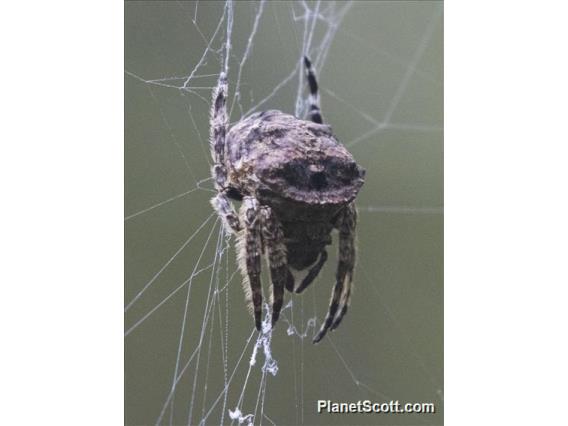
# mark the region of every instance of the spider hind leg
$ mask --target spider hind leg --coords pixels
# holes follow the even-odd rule
[[[257,330],[261,330],[262,301],[261,278],[260,280],[261,268],[261,235],[258,202],[253,197],[245,197],[241,209],[241,218],[245,225],[244,232],[238,233],[237,249],[239,264],[243,277],[243,287],[249,308],[253,313]]]
[[[312,341],[317,344],[326,334],[329,329],[334,330],[339,324],[347,311],[351,295],[356,252],[355,243],[355,233],[357,218],[355,206],[352,202],[347,207],[342,214],[338,224],[339,234],[339,260],[336,275],[336,283],[333,289],[328,313],[319,331]]]
[[[308,273],[304,278],[299,286],[295,289],[295,293],[302,293],[315,279],[317,277],[328,257],[327,253],[324,249],[320,255],[319,259],[315,265],[310,269]]]
[[[267,206],[261,207],[262,226],[262,236],[267,252],[272,284],[272,326],[274,326],[278,319],[282,308],[284,297],[284,288],[293,288],[294,283],[294,279],[288,267],[287,258],[286,247],[284,243],[284,236],[281,224],[274,214],[271,208]]]
[[[321,124],[323,123],[323,118],[321,112],[319,94],[318,89],[318,85],[314,70],[311,63],[310,59],[306,56],[304,56],[304,65],[306,69],[306,73],[310,92],[309,101],[309,114],[310,120],[316,123]]]

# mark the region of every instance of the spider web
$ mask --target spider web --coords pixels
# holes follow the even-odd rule
[[[441,46],[442,8],[439,2],[127,2],[125,8],[125,106],[125,211],[126,283],[125,290],[126,424],[440,424],[442,420],[442,177]],[[273,331],[266,320],[262,332],[257,332],[246,310],[235,259],[234,240],[226,235],[208,203],[214,192],[209,170],[208,123],[210,95],[221,70],[229,72],[229,107],[231,123],[255,111],[274,108],[305,116],[307,101],[301,58],[307,53],[313,60],[320,83],[324,118],[367,171],[367,181],[359,198],[359,256],[351,311],[340,328],[315,347],[310,340],[326,313],[336,264],[332,255],[319,278],[301,297],[288,297],[279,322]],[[351,402],[356,400],[434,402],[438,412],[433,415],[316,415],[316,399]]]

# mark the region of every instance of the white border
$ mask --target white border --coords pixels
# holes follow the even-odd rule
[[[0,310],[2,347],[1,396],[4,424],[119,424],[123,422],[122,254],[123,4],[112,0],[104,2],[8,2],[3,8],[2,114],[0,168],[2,187],[1,229],[2,291]],[[446,424],[566,424],[566,366],[567,240],[567,108],[566,19],[568,12],[564,2],[446,2],[446,111],[446,302],[445,332],[446,348]]]
[[[0,397],[2,407],[1,424],[58,425],[98,425],[123,424],[123,69],[123,3],[111,0],[100,2],[6,2],[2,8],[1,38],[2,42],[1,91],[2,106],[0,168],[2,186],[1,231],[2,293],[0,297],[1,350]]]
[[[460,2],[446,2],[445,24],[445,294],[446,420],[448,425],[512,424],[567,424],[566,393],[567,276],[568,158],[567,115],[567,8],[564,2],[538,2],[508,1]]]

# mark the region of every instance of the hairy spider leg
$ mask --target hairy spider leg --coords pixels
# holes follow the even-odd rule
[[[346,313],[348,309],[353,288],[353,272],[355,267],[356,255],[356,245],[355,241],[357,218],[357,211],[354,203],[351,203],[348,207],[344,218],[343,225],[344,227],[343,232],[340,228],[340,240],[339,244],[340,254],[340,262],[342,257],[347,259],[347,261],[350,266],[349,278],[343,291],[341,298],[341,308],[336,314],[330,329],[332,331],[338,327]],[[342,242],[341,235],[344,231],[344,244],[343,248],[348,256],[341,256]]]
[[[226,106],[227,93],[228,89],[227,80],[225,73],[221,73],[216,87],[213,92],[210,116],[210,143],[211,151],[214,163],[211,170],[215,185],[218,192],[216,196],[212,198],[211,204],[222,219],[226,230],[229,232],[237,233],[241,228],[240,222],[238,217],[226,194],[227,188],[227,172],[225,164],[225,152],[226,136],[228,128],[228,116]]]
[[[338,255],[339,259],[336,275],[336,283],[332,293],[329,309],[328,313],[321,328],[313,340],[313,343],[318,343],[326,334],[329,328],[333,325],[333,329],[338,326],[343,316],[347,311],[347,307],[350,299],[356,255],[355,240],[355,232],[357,219],[356,210],[354,204],[350,203],[345,209],[341,216],[338,224],[339,236],[339,251]],[[338,310],[341,302],[342,306],[338,313]]]
[[[244,197],[241,209],[241,218],[244,223],[244,232],[239,233],[237,241],[238,264],[243,276],[243,287],[247,303],[254,316],[257,330],[261,330],[262,299],[261,284],[261,250],[262,252],[260,211],[256,199],[252,197]]]
[[[287,265],[287,258],[286,247],[284,243],[284,235],[281,224],[277,218],[273,213],[271,208],[264,205],[261,209],[261,228],[263,240],[268,256],[268,261],[272,284],[272,296],[271,300],[272,310],[272,326],[274,326],[279,317],[282,308],[284,297],[284,288],[288,286],[293,286],[294,279]]]
[[[337,314],[334,321],[330,328],[331,331],[335,330],[338,327],[342,320],[348,309],[348,304],[350,300],[352,286],[348,287],[343,298],[341,311]]]
[[[327,259],[328,255],[326,250],[323,250],[320,255],[318,262],[310,269],[308,273],[304,278],[300,285],[295,289],[295,293],[302,293],[314,280],[317,276],[321,270]]]
[[[318,90],[318,85],[314,69],[310,60],[307,56],[304,56],[304,63],[306,70],[307,78],[310,92],[309,101],[309,114],[310,120],[316,123],[322,124],[323,120],[321,112],[319,95]]]

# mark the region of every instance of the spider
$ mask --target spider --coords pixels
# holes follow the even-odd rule
[[[330,329],[334,330],[347,312],[351,294],[356,253],[355,236],[357,217],[354,200],[364,182],[365,170],[357,165],[351,154],[338,142],[328,125],[324,124],[319,104],[318,85],[310,59],[303,57],[309,88],[309,122],[277,110],[258,112],[244,118],[229,129],[226,103],[228,90],[226,73],[221,73],[213,93],[210,122],[210,142],[214,164],[211,168],[217,194],[210,200],[228,232],[236,235],[237,257],[249,310],[254,314],[255,326],[260,332],[262,308],[261,275],[261,255],[266,256],[272,284],[272,327],[277,322],[283,303],[285,289],[290,292],[301,293],[314,281],[327,259],[326,246],[332,243],[331,233],[335,228],[339,233],[338,264],[336,278],[327,315],[313,342],[318,343]],[[238,215],[230,200],[242,202]]]

